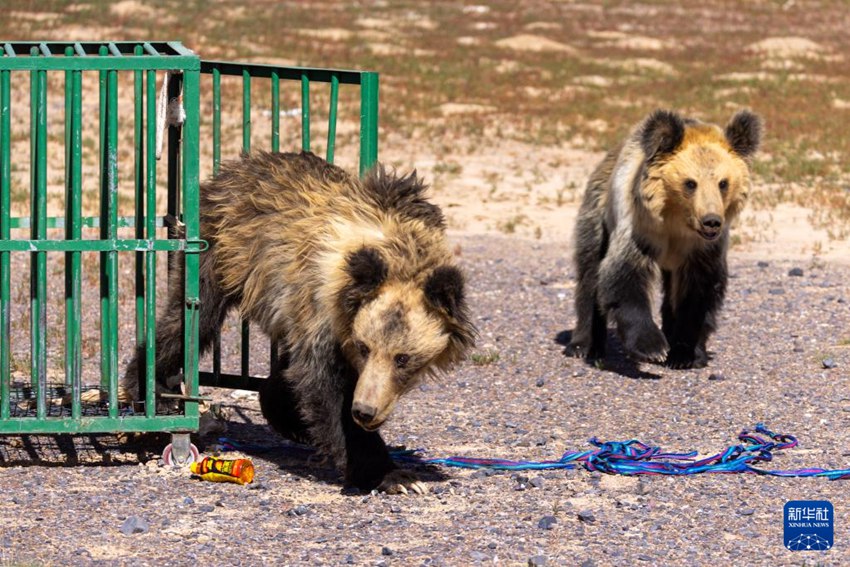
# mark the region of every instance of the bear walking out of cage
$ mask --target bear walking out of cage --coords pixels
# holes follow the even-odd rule
[[[414,174],[400,177],[378,165],[362,180],[312,154],[256,152],[223,165],[218,175],[200,187],[201,237],[208,241],[210,249],[201,255],[199,337],[201,353],[207,350],[230,309],[238,308],[243,318],[256,322],[282,354],[259,393],[262,410],[269,423],[284,436],[311,443],[332,458],[351,484],[363,489],[376,488],[391,492],[422,491],[422,486],[412,473],[396,469],[378,430],[401,397],[427,375],[447,370],[473,343],[475,333],[464,298],[464,279],[446,243],[443,213],[424,198],[425,185]],[[176,387],[169,381],[182,367],[183,294],[176,292],[156,326],[157,389],[171,391]],[[126,371],[125,386],[137,399],[144,366],[144,349],[141,345]]]
[[[640,361],[663,362],[674,368],[704,367],[707,363],[706,342],[716,326],[716,315],[724,298],[727,281],[727,255],[730,225],[745,204],[750,185],[750,159],[761,141],[761,119],[749,111],[738,112],[724,128],[660,110],[653,113],[634,129],[626,141],[607,155],[591,176],[578,218],[575,242],[575,261],[578,274],[576,301],[577,323],[567,352],[593,360],[604,357],[608,316],[614,319],[627,354]],[[651,293],[659,271],[663,283],[662,330],[655,325],[651,310]]]

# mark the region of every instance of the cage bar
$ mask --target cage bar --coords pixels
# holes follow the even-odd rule
[[[31,130],[33,135],[31,161],[32,172],[31,193],[31,239],[36,240],[45,240],[47,236],[46,228],[47,208],[47,89],[46,70],[31,71]],[[31,377],[37,403],[37,417],[42,420],[46,415],[46,392],[47,378],[46,343],[47,257],[44,251],[31,252],[31,271],[30,290],[31,308],[30,312],[31,344]],[[34,46],[31,53],[36,56],[40,51]]]
[[[10,136],[11,128],[11,105],[10,72],[6,70],[0,70],[0,240],[7,241],[11,236],[10,210],[11,202],[10,164],[11,150]],[[10,322],[10,252],[0,250],[0,420],[8,420],[10,415],[9,398],[10,394],[11,352],[10,338],[11,333]],[[14,55],[10,48],[5,47],[6,57]]]
[[[199,393],[198,375],[199,347],[198,341],[200,308],[199,289],[199,250],[188,250],[184,255],[185,263],[184,291],[185,295],[184,342],[184,379],[190,396],[196,399]],[[199,242],[200,237],[199,202],[199,111],[186,112],[186,118],[182,128],[183,140],[182,146],[183,156],[182,180],[183,184],[183,220],[185,228],[185,238],[187,242]],[[200,80],[198,70],[184,72],[184,103],[187,108],[200,109]],[[186,400],[184,404],[185,416],[198,420],[198,401]]]
[[[328,133],[326,159],[329,163],[334,163],[334,153],[336,134],[339,80],[336,75],[332,75],[330,85],[329,119],[328,124]]]
[[[363,174],[374,165],[378,158],[378,126],[379,82],[377,73],[364,72],[362,76],[361,89],[361,107],[360,112],[361,116],[360,135],[360,173]]]
[[[65,234],[66,240],[79,240],[82,236],[81,224],[82,168],[82,71],[66,71],[66,203]],[[65,252],[65,296],[66,330],[65,383],[71,385],[72,395],[72,418],[79,419],[82,414],[80,397],[82,389],[81,315],[81,253],[77,250]],[[73,47],[67,47],[66,55],[71,56],[76,52]]]
[[[135,239],[143,239],[145,235],[145,205],[144,136],[144,76],[143,71],[137,69],[134,73],[134,174],[135,218]],[[144,272],[145,256],[144,252],[136,252],[135,257],[135,296],[136,340],[137,344],[143,344],[145,340],[146,319],[145,312],[145,276]],[[134,54],[138,56],[143,54],[143,47],[139,45],[134,49]]]
[[[306,73],[301,75],[301,99],[302,121],[302,150],[306,151],[310,151],[310,80]]]
[[[155,336],[156,326],[156,276],[157,256],[153,250],[148,250],[145,255],[146,280],[145,293],[145,358],[146,364],[145,379],[145,417],[152,418],[155,414],[155,368],[156,346]],[[147,203],[145,221],[146,237],[152,242],[156,241],[156,96],[156,71],[147,71],[146,124],[146,146],[147,158],[145,162],[146,186],[146,197]]]

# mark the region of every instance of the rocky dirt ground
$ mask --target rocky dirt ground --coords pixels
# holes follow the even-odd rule
[[[336,473],[275,437],[263,422],[254,393],[214,391],[228,417],[228,438],[271,448],[246,450],[257,468],[256,482],[246,487],[193,480],[187,472],[163,467],[156,456],[165,440],[121,444],[113,437],[1,438],[0,564],[186,564],[211,560],[226,564],[464,565],[469,564],[549,565],[678,564],[840,565],[850,561],[846,481],[731,475],[633,478],[574,470],[491,473],[445,468],[422,470],[429,492],[423,496],[362,495],[343,488]],[[383,431],[388,443],[425,449],[432,458],[452,455],[522,459],[555,459],[567,450],[586,450],[588,439],[625,440],[633,438],[674,451],[713,454],[736,442],[737,433],[762,421],[774,431],[797,435],[801,446],[776,455],[764,468],[849,467],[847,436],[850,410],[847,388],[850,268],[838,262],[760,261],[744,255],[732,258],[730,291],[708,369],[683,371],[628,363],[611,337],[612,357],[603,369],[563,356],[563,336],[573,326],[572,268],[564,246],[505,237],[453,235],[470,280],[470,299],[481,334],[475,355],[440,382],[425,384],[405,401]],[[788,552],[782,545],[782,511],[786,500],[829,500],[835,505],[835,548],[827,552]],[[202,448],[214,451],[217,434],[198,440]]]

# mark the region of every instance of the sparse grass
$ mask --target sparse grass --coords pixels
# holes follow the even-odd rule
[[[500,360],[500,354],[497,350],[488,349],[488,350],[473,353],[468,357],[474,366],[485,366],[493,364]]]
[[[507,234],[514,234],[518,226],[520,226],[526,223],[528,219],[526,215],[522,214],[518,214],[498,223],[497,226],[498,230]]]

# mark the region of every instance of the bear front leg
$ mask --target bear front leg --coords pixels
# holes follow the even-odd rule
[[[390,493],[425,492],[425,488],[412,472],[399,470],[390,457],[387,446],[377,431],[366,431],[355,422],[351,414],[353,398],[358,376],[357,370],[347,361],[330,331],[319,336],[313,345],[301,345],[290,350],[290,366],[286,373],[293,397],[298,399],[301,417],[306,425],[311,443],[332,459],[339,470],[344,471],[347,482],[364,492],[376,489]]]
[[[354,421],[351,412],[356,375],[354,381],[350,383],[342,409],[341,421],[345,438],[346,466],[346,480],[360,489],[366,491],[374,489],[391,494],[407,494],[411,492],[424,495],[427,491],[425,485],[421,483],[415,473],[397,468],[390,455],[387,446],[378,431],[366,431]]]
[[[656,272],[656,267],[654,259],[645,248],[641,248],[634,242],[629,234],[622,233],[616,235],[600,268],[599,297],[603,308],[612,315],[617,325],[618,333],[629,356],[639,361],[663,362],[669,349],[668,343],[664,335],[653,321],[650,295]]]
[[[691,259],[674,273],[665,274],[664,283],[664,303],[662,309],[663,329],[671,348],[665,364],[672,368],[701,368],[706,366],[708,362],[706,347],[707,340],[716,327],[716,315],[722,304],[725,294],[727,279],[726,255],[719,250],[713,253],[701,254]]]

